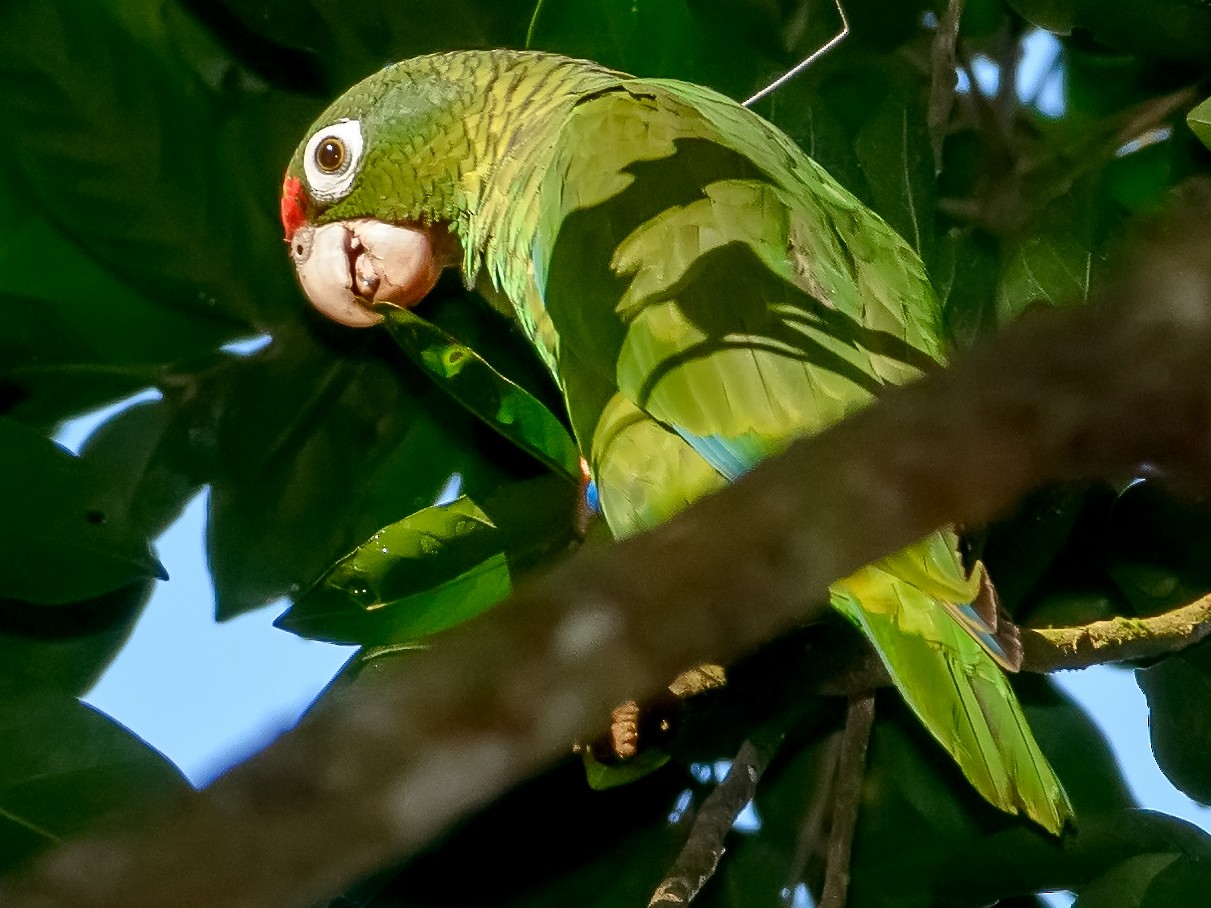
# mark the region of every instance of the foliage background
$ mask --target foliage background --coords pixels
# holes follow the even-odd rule
[[[207,546],[220,621],[286,595],[295,601],[282,626],[297,633],[364,644],[337,684],[354,684],[408,644],[491,604],[512,581],[563,553],[571,544],[575,486],[561,476],[557,396],[527,351],[451,279],[422,314],[491,364],[465,378],[462,408],[450,404],[451,383],[415,364],[420,352],[451,352],[446,337],[350,333],[324,323],[303,305],[281,245],[275,207],[284,163],[316,112],[352,82],[392,60],[439,49],[527,45],[587,57],[639,74],[686,77],[742,99],[823,43],[838,27],[832,5],[810,0],[476,0],[348,3],[332,0],[8,0],[0,6],[0,105],[8,163],[0,175],[0,612],[0,867],[15,867],[52,842],[106,817],[115,822],[185,784],[172,764],[78,699],[117,654],[161,570],[149,545],[202,486],[210,487]],[[942,5],[850,0],[851,37],[759,108],[918,248],[944,301],[952,342],[968,346],[1032,308],[1082,303],[1110,278],[1121,244],[1211,159],[1182,119],[1207,90],[1211,12],[1190,0],[1138,4],[1076,0],[968,0],[953,61],[934,44]],[[634,784],[593,794],[572,759],[511,795],[424,856],[362,886],[339,904],[449,904],[451,875],[460,880],[459,904],[642,904],[673,860],[693,809],[715,781],[707,769],[754,732],[774,727],[788,735],[756,798],[760,829],[735,833],[720,872],[701,896],[705,904],[773,904],[820,879],[821,855],[800,838],[805,819],[828,794],[824,768],[841,712],[833,699],[782,697],[803,648],[820,642],[809,629],[737,668],[731,690],[699,698],[677,715],[666,767]],[[882,697],[853,861],[853,905],[1032,904],[1037,890],[1069,888],[1090,906],[1202,904],[1211,881],[1211,844],[1204,833],[1169,817],[1135,810],[1103,742],[1081,712],[1042,677],[1017,680],[1035,730],[1075,801],[1081,824],[1058,843],[980,803],[892,697]],[[1211,589],[1211,525],[1202,506],[1125,475],[1119,485],[1044,489],[996,526],[971,532],[1009,608],[1024,622],[1066,624],[1160,611]],[[1211,801],[1210,649],[1205,645],[1140,668],[1158,762],[1181,791]],[[1037,26],[1063,35],[1052,69],[1064,103],[1046,110],[1014,81],[1024,38]],[[74,458],[46,440],[64,420],[149,387],[160,396],[114,416]],[[386,525],[394,525],[389,564],[345,561],[345,572],[324,572]],[[499,405],[537,400],[557,415],[503,436]],[[456,472],[470,502],[396,523],[431,504]],[[264,332],[274,341],[246,358],[220,350],[229,341]],[[393,607],[371,615],[357,593],[367,581]],[[963,90],[949,107],[945,84],[957,67]],[[414,552],[419,539],[437,540],[436,555]]]

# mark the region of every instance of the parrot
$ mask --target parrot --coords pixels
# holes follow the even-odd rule
[[[695,500],[739,478],[756,463],[872,402],[885,386],[910,381],[945,361],[941,306],[918,255],[896,232],[763,117],[708,87],[667,78],[637,78],[590,62],[537,51],[481,50],[426,55],[387,66],[349,89],[319,116],[288,163],[280,203],[282,225],[301,288],[315,309],[344,326],[369,327],[381,322],[383,305],[411,309],[450,268],[522,333],[556,381],[610,532],[618,539],[654,527]],[[831,585],[829,603],[867,637],[908,706],[983,798],[1007,813],[1023,814],[1057,836],[1073,813],[1067,795],[1032,734],[1005,672],[1020,667],[1021,650],[997,627],[995,594],[982,563],[966,566],[954,529],[944,529]]]

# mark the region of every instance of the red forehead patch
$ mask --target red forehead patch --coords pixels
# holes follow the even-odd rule
[[[307,220],[302,199],[302,184],[298,178],[287,176],[284,181],[283,192],[280,204],[280,214],[286,242],[290,242],[295,232]]]

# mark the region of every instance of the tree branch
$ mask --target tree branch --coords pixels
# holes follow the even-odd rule
[[[930,91],[927,112],[927,122],[933,154],[935,173],[940,173],[943,165],[942,156],[943,143],[949,128],[951,114],[954,103],[957,83],[956,67],[957,63],[956,48],[964,0],[948,0],[946,8],[940,17],[931,47],[930,60]]]
[[[59,847],[0,890],[0,904],[13,908],[308,905],[388,862],[416,851],[584,738],[617,703],[654,694],[681,671],[706,661],[727,663],[780,633],[824,613],[829,583],[949,522],[983,524],[1005,510],[1024,492],[1048,480],[1127,474],[1145,460],[1208,486],[1211,475],[1211,231],[1211,207],[1203,197],[1139,258],[1109,304],[1026,319],[989,345],[908,387],[892,389],[874,406],[754,469],[734,485],[696,504],[653,532],[574,557],[477,620],[440,637],[433,646],[384,666],[377,683],[353,685],[263,752],[141,827],[103,830]]]
[[[871,691],[849,698],[836,776],[832,817],[830,826],[826,874],[819,908],[845,908],[850,878],[850,858],[865,777],[867,752],[875,715],[875,696]]]
[[[1062,669],[1080,669],[1103,663],[1154,657],[1177,651],[1200,641],[1211,634],[1211,594],[1187,605],[1159,615],[1143,618],[1118,617],[1075,627],[1055,628],[1021,628],[1024,651],[1023,670],[1044,673]]]
[[[724,841],[740,813],[753,798],[758,783],[774,753],[774,746],[764,746],[747,739],[738,751],[728,774],[705,799],[694,821],[688,838],[669,873],[650,899],[648,907],[688,905],[712,877],[725,850]]]

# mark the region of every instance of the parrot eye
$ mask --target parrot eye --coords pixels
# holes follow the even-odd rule
[[[337,173],[345,163],[346,151],[344,143],[338,137],[329,137],[320,143],[315,154],[316,163],[320,170],[327,174]]]
[[[308,141],[304,150],[304,170],[312,195],[319,201],[334,202],[350,192],[364,146],[359,120],[341,120],[315,132]]]

